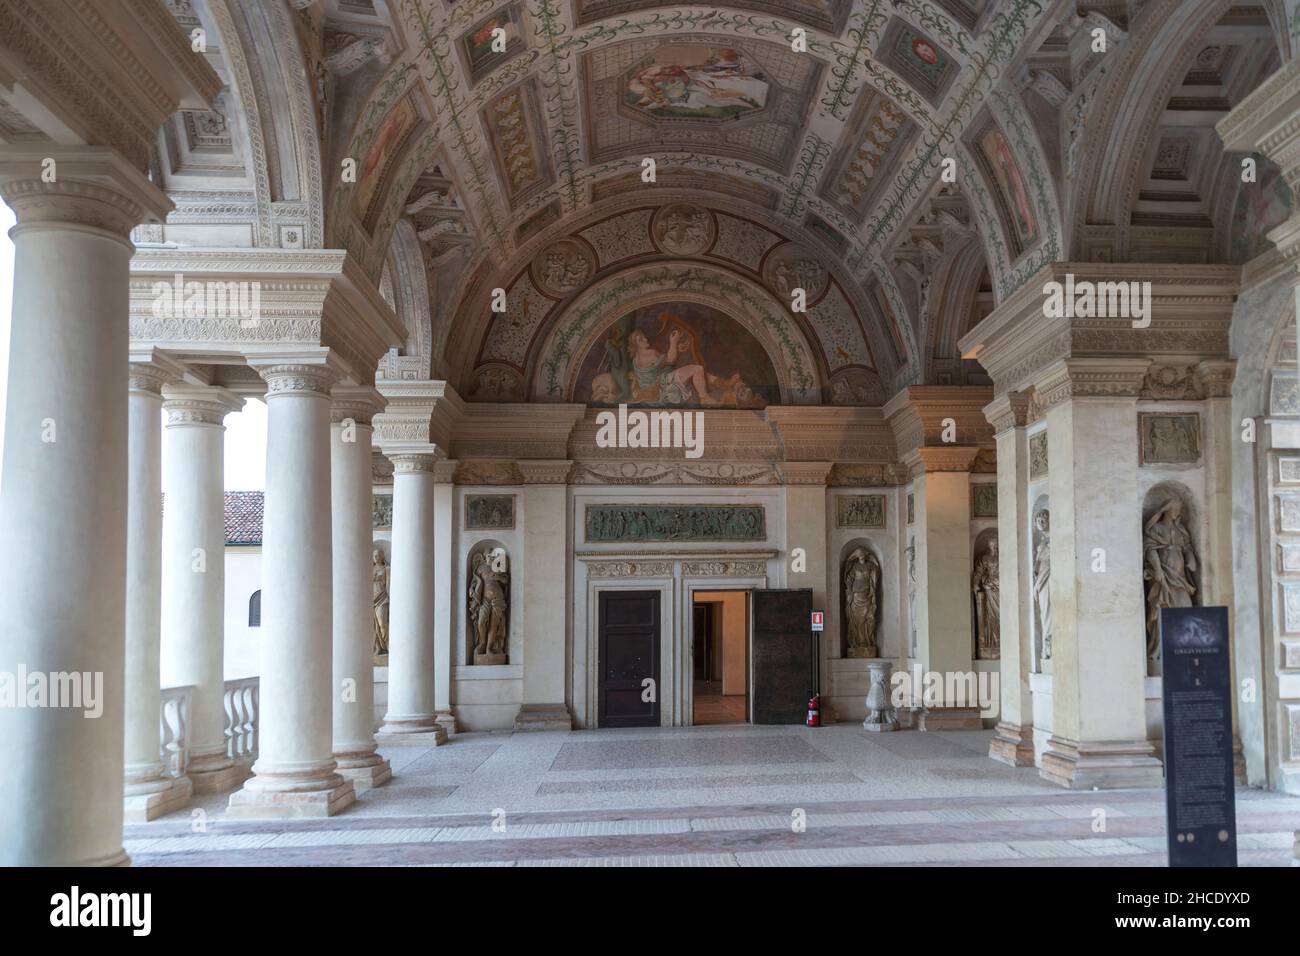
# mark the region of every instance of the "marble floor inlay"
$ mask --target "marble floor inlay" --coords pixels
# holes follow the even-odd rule
[[[147,824],[126,825],[126,847],[136,866],[383,865],[457,866],[472,865],[599,866],[994,865],[1164,866],[1164,793],[1160,789],[1069,792],[1042,781],[1035,768],[1010,768],[987,759],[989,732],[901,732],[882,739],[846,722],[822,728],[749,726],[573,732],[457,734],[442,748],[404,741],[382,745],[395,773],[390,784],[360,794],[357,803],[331,819],[261,821],[225,818],[226,795],[201,797],[190,807]],[[1237,790],[1239,857],[1242,865],[1289,866],[1294,830],[1300,826],[1300,798],[1244,788]],[[204,811],[206,830],[193,827],[195,807]],[[1105,829],[1094,830],[1100,809]]]

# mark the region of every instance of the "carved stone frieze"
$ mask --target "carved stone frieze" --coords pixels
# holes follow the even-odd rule
[[[772,465],[740,462],[655,462],[633,461],[611,462],[591,462],[579,461],[575,465],[571,481],[576,484],[602,484],[625,485],[653,484],[672,485],[768,485],[781,483],[778,472]]]
[[[657,577],[669,576],[673,574],[674,563],[670,561],[645,561],[611,560],[609,561],[590,561],[587,565],[589,576],[600,578]]]

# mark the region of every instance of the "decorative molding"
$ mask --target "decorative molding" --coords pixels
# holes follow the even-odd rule
[[[528,485],[563,484],[567,482],[573,463],[567,460],[554,460],[548,461],[527,460],[516,463],[523,478],[524,483]]]
[[[290,364],[257,366],[258,373],[267,383],[266,399],[285,394],[317,394],[328,399],[331,395],[332,388],[338,377],[338,372],[324,365]]]

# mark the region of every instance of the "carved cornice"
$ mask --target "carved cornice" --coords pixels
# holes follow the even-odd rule
[[[523,477],[516,463],[511,461],[471,461],[459,460],[455,475],[456,483],[462,485],[479,485],[498,486],[519,485],[523,484]]]
[[[18,102],[27,120],[57,141],[97,142],[112,148],[138,169],[146,169],[161,125],[179,108],[207,108],[222,86],[220,78],[200,54],[195,53],[159,0],[129,0],[109,6],[90,0],[65,0],[59,4],[33,0],[8,0],[0,6],[0,73],[11,87],[18,78],[24,95]]]
[[[918,448],[905,455],[903,460],[909,471],[909,476],[913,479],[925,474],[944,472],[969,472],[977,457],[980,449],[973,446],[950,445]]]
[[[984,409],[984,414],[993,428],[994,434],[998,435],[1013,428],[1024,427],[1029,423],[1031,410],[1031,395],[1027,392],[1010,391],[996,397]]]
[[[576,557],[587,566],[588,577],[595,578],[673,577],[678,564],[683,577],[765,577],[768,572],[768,562],[778,554],[775,550],[700,552],[631,551],[603,552],[578,551]]]
[[[464,405],[464,414],[455,421],[451,439],[452,452],[459,458],[500,458],[571,459],[570,440],[576,426],[586,414],[585,406],[578,405],[542,403],[499,404],[472,403]]]
[[[464,414],[466,407],[454,389],[446,381],[432,380],[382,380],[377,383],[377,388],[387,402],[384,412],[374,417],[374,425],[381,448],[396,450],[405,445],[436,445],[444,449],[448,447],[456,424]]]
[[[570,481],[575,484],[628,485],[772,485],[781,483],[779,473],[773,465],[765,463],[698,461],[655,462],[625,460],[621,461],[576,461]]]
[[[811,485],[824,486],[827,482],[827,478],[833,466],[832,462],[822,461],[820,462],[785,462],[778,466],[783,483],[787,485]]]
[[[1229,328],[1240,279],[1239,266],[1144,263],[1078,263],[1054,263],[1043,268],[958,342],[964,358],[979,360],[994,380],[996,393],[1026,389],[1041,378],[1044,370],[1062,360],[1088,358],[1145,358],[1151,361],[1221,360],[1230,357]],[[1150,325],[1135,329],[1129,317],[1100,317],[1048,318],[1043,312],[1048,282],[1066,283],[1069,275],[1078,283],[1126,282],[1151,283]]]
[[[907,453],[919,448],[954,444],[973,445],[992,440],[992,432],[983,410],[992,397],[992,390],[984,386],[909,386],[900,391],[882,409],[894,433],[900,459],[906,460]],[[955,436],[947,428],[950,421],[955,424]]]
[[[1149,364],[1147,359],[1070,359],[1061,361],[1047,369],[1036,385],[1045,409],[1049,410],[1064,401],[1076,398],[1137,398],[1140,394]]]
[[[890,487],[905,484],[909,479],[909,471],[907,467],[899,463],[883,464],[841,463],[834,464],[827,481],[827,486],[860,488],[877,487]]]
[[[642,561],[608,560],[606,561],[589,561],[587,569],[589,577],[604,578],[651,577],[665,577],[672,576],[674,572],[674,561]]]
[[[527,460],[518,462],[517,466],[523,478],[524,484],[531,485],[542,485],[565,484],[574,462],[567,460]]]

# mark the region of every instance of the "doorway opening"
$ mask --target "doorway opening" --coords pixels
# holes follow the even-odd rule
[[[745,591],[696,591],[693,598],[692,663],[693,691],[692,724],[699,725],[747,723],[749,714],[749,594]]]

